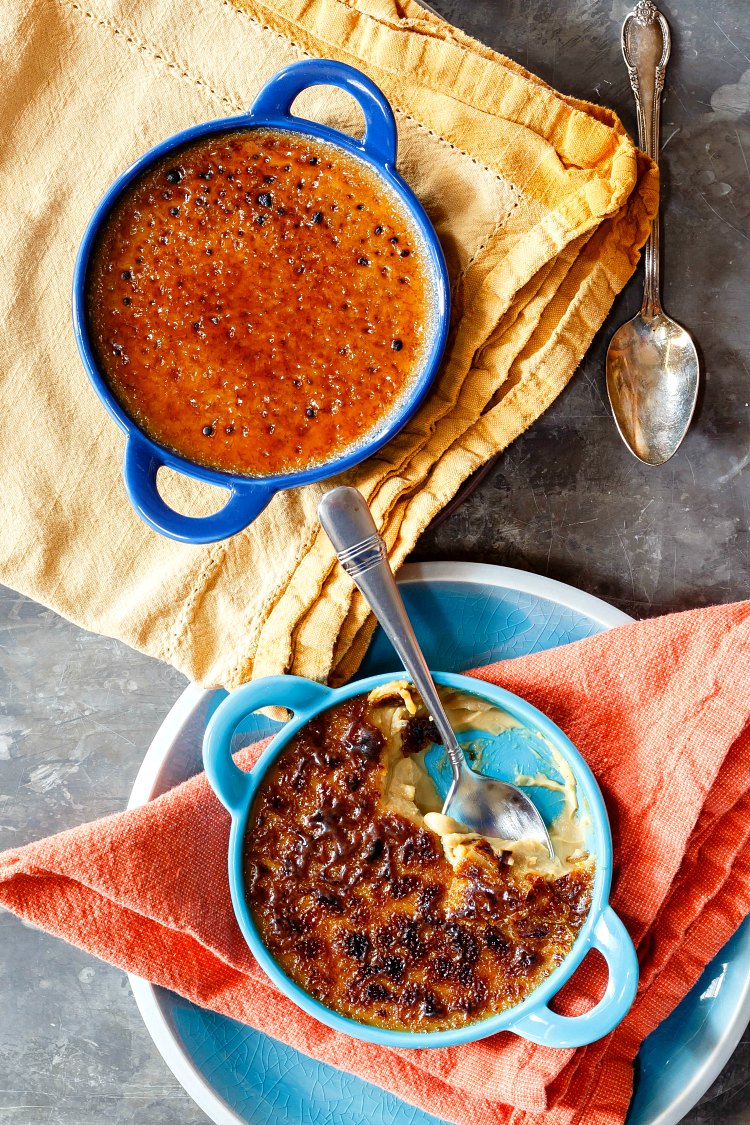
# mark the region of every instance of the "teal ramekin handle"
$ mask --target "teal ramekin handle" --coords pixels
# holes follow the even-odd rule
[[[622,922],[611,906],[607,906],[594,926],[592,946],[602,953],[608,965],[609,976],[605,994],[595,1007],[583,1015],[570,1017],[553,1012],[544,1004],[539,1005],[512,1025],[510,1029],[535,1043],[560,1048],[573,1048],[584,1046],[602,1038],[614,1029],[627,1013],[635,998],[639,974],[637,956],[631,939]],[[533,993],[529,1000],[533,1003]]]
[[[250,714],[265,706],[283,706],[298,715],[306,711],[315,712],[325,706],[332,689],[306,678],[285,675],[264,678],[246,684],[232,692],[219,706],[209,721],[203,741],[203,758],[206,775],[217,796],[234,817],[244,811],[251,788],[250,774],[237,766],[232,757],[232,738],[239,724]]]

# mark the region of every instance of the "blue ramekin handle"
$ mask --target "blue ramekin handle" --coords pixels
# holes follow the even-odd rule
[[[261,90],[250,109],[252,115],[275,118],[284,117],[294,118],[290,111],[293,101],[303,90],[315,85],[333,85],[351,94],[361,107],[365,120],[365,134],[360,146],[380,164],[394,165],[396,160],[397,136],[395,119],[389,103],[379,88],[359,70],[338,61],[327,59],[312,59],[292,63],[272,77]]]
[[[624,925],[611,906],[607,906],[599,918],[594,929],[592,945],[601,952],[607,961],[609,976],[605,994],[595,1007],[583,1015],[570,1017],[553,1012],[546,1004],[541,1004],[514,1023],[510,1029],[535,1043],[560,1048],[573,1048],[584,1046],[602,1038],[614,1029],[630,1009],[636,994],[639,973],[636,953],[631,939]]]
[[[242,488],[230,487],[230,499],[217,513],[203,517],[190,517],[177,512],[168,506],[159,494],[157,484],[157,472],[164,464],[150,446],[131,433],[128,437],[123,460],[123,476],[127,494],[135,510],[152,529],[179,542],[194,544],[208,544],[230,537],[249,525],[269,503],[275,491],[261,484],[253,484]]]
[[[251,774],[242,770],[235,764],[232,755],[232,738],[241,721],[255,711],[266,706],[282,706],[298,714],[304,711],[316,711],[325,705],[333,689],[306,678],[284,675],[263,678],[246,684],[235,690],[220,704],[208,723],[203,742],[203,756],[205,772],[212,787],[221,801],[233,816],[241,814],[246,806]]]

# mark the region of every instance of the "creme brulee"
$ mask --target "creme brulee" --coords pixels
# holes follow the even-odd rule
[[[405,396],[422,367],[429,335],[426,253],[416,227],[384,182],[364,164],[335,146],[290,132],[255,129],[214,134],[160,161],[135,182],[113,210],[97,246],[89,276],[89,324],[100,368],[125,412],[155,441],[194,462],[233,473],[264,476],[298,471],[327,462],[373,437]]]
[[[262,940],[287,975],[327,1007],[358,1021],[396,1030],[431,1031],[458,1027],[488,1017],[521,1001],[568,955],[590,909],[595,861],[586,853],[572,774],[560,784],[565,808],[551,828],[555,859],[533,842],[487,841],[435,812],[441,806],[421,758],[437,735],[417,695],[400,682],[348,700],[311,720],[287,745],[262,782],[253,802],[244,847],[247,900]],[[470,729],[504,729],[485,725],[510,720],[505,713],[475,696],[439,689],[455,730],[464,716]],[[525,779],[526,784],[550,783],[542,777]]]

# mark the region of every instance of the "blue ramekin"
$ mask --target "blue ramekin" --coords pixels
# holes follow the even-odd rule
[[[403,427],[420,405],[437,371],[446,341],[450,308],[449,285],[444,258],[437,236],[419,201],[396,170],[397,132],[391,106],[377,86],[357,69],[333,60],[302,60],[283,69],[264,86],[247,113],[198,125],[172,136],[141,157],[114,182],[97,207],[87,227],[76,260],[73,283],[73,321],[76,340],[83,364],[101,401],[127,437],[122,471],[127,494],[136,511],[155,531],[179,541],[193,544],[208,543],[231,536],[251,523],[277,491],[324,479],[345,471],[379,449]],[[331,143],[368,165],[391,189],[420,233],[428,263],[431,339],[421,370],[409,392],[377,433],[346,455],[301,472],[255,477],[211,469],[186,459],[151,440],[122,409],[97,364],[87,324],[87,276],[96,242],[114,206],[131,184],[161,158],[197,140],[216,133],[261,127],[282,130]],[[339,87],[355,97],[365,116],[365,133],[361,142],[332,128],[290,114],[290,106],[306,87],[325,84]],[[218,513],[200,518],[185,516],[171,509],[159,495],[155,477],[162,466],[229,490],[229,500]]]
[[[585,844],[597,862],[590,911],[568,956],[523,1002],[496,1015],[454,1030],[408,1032],[383,1029],[346,1018],[321,1004],[286,975],[263,944],[246,902],[243,878],[243,842],[254,794],[269,767],[300,728],[317,714],[343,701],[393,680],[391,672],[332,689],[298,676],[276,676],[254,681],[232,692],[220,705],[208,723],[203,746],[204,766],[210,783],[232,818],[227,861],[233,908],[247,945],[272,982],[302,1009],[330,1027],[365,1041],[393,1047],[444,1047],[470,1042],[507,1030],[546,1046],[565,1048],[583,1046],[605,1036],[623,1019],[634,999],[638,981],[638,964],[633,942],[608,901],[612,871],[612,841],[606,809],[598,785],[584,759],[560,729],[532,705],[503,689],[463,675],[432,673],[436,683],[472,693],[502,708],[528,729],[538,732],[555,748],[574,771],[580,805],[589,816]],[[607,961],[609,976],[605,994],[596,1006],[581,1016],[567,1017],[550,1010],[548,1004],[574,972],[590,949],[598,949]],[[232,761],[232,738],[239,724],[253,711],[278,704],[291,710],[295,716],[271,742],[250,772],[243,771]]]

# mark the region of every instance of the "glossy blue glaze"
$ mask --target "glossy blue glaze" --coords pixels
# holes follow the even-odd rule
[[[447,271],[439,242],[425,210],[395,168],[397,140],[395,121],[389,103],[376,85],[357,69],[335,60],[298,61],[282,70],[262,88],[249,112],[195,126],[172,136],[141,157],[114,182],[98,205],[86,229],[76,260],[73,282],[73,318],[75,337],[84,367],[102,403],[127,437],[123,466],[124,483],[131,502],[143,520],[159,533],[185,543],[209,543],[231,536],[249,524],[263,510],[277,491],[316,481],[344,472],[383,446],[406,424],[421,403],[436,373],[447,337],[450,299]],[[114,206],[133,181],[164,156],[211,134],[259,127],[279,129],[332,143],[369,166],[388,185],[412,220],[420,234],[430,275],[430,318],[431,338],[422,369],[399,407],[387,419],[383,427],[353,451],[337,459],[302,472],[256,478],[210,469],[196,464],[157,444],[141,431],[120,406],[99,369],[88,330],[86,307],[87,274],[98,237]],[[293,101],[302,90],[315,85],[333,85],[350,93],[362,108],[366,127],[361,142],[325,125],[300,118],[290,112]],[[156,482],[157,470],[164,466],[227,490],[230,496],[221,511],[205,517],[189,517],[172,510],[159,495]]]
[[[625,1015],[634,998],[639,976],[635,951],[626,930],[608,904],[612,865],[612,846],[606,810],[598,786],[585,761],[562,731],[532,705],[499,687],[455,674],[433,673],[437,683],[477,694],[502,708],[522,725],[521,737],[534,742],[533,751],[523,747],[517,731],[511,731],[505,752],[483,762],[483,768],[504,780],[514,781],[519,772],[535,772],[534,756],[542,759],[541,772],[554,772],[548,746],[553,746],[574,771],[581,808],[588,814],[587,849],[597,858],[591,909],[570,954],[520,1005],[476,1023],[456,1029],[432,1032],[404,1032],[373,1027],[342,1016],[321,1004],[286,976],[261,941],[246,902],[243,878],[242,847],[252,798],[265,773],[299,729],[321,711],[391,680],[391,673],[353,682],[335,690],[299,677],[279,676],[254,681],[234,691],[220,704],[208,723],[203,746],[204,766],[211,785],[232,816],[228,861],[232,903],[242,932],[258,962],[275,985],[307,1012],[331,1027],[366,1041],[393,1047],[454,1047],[507,1029],[546,1046],[573,1047],[590,1043],[609,1033]],[[558,1015],[547,1005],[592,948],[600,950],[607,962],[610,974],[604,997],[592,1010],[575,1018]],[[233,734],[250,713],[269,705],[284,705],[295,717],[278,733],[251,772],[242,772],[232,759]]]

